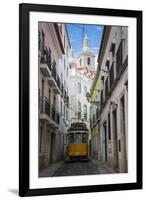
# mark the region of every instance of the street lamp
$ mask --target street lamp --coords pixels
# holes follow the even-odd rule
[[[100,101],[93,101],[91,100],[91,96],[89,92],[87,92],[86,97],[88,102],[92,104],[92,103],[97,106],[101,105],[100,104]]]
[[[108,74],[109,76],[109,71],[108,70],[100,69],[100,71],[102,71]]]

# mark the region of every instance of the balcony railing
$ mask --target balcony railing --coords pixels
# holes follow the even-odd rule
[[[45,47],[44,47],[41,52],[41,58],[40,62],[42,63],[46,63],[50,71],[51,69],[51,51],[49,50]]]
[[[59,93],[60,88],[61,90],[60,85],[60,78],[56,71],[56,64],[55,59],[52,63],[51,58],[51,51],[50,49],[48,50],[45,46],[41,52],[41,56],[40,63],[42,64],[46,64],[45,66],[43,65],[41,66],[41,70],[44,75],[44,76],[48,76],[50,78],[48,79],[51,85],[55,87],[56,87],[57,90],[55,90],[57,94],[58,93]],[[48,70],[47,68],[48,66]],[[56,85],[55,83],[56,81]]]
[[[52,105],[51,104],[48,98],[44,97],[41,97],[40,100],[40,113],[44,113],[49,117],[51,117],[49,118],[58,124],[60,123],[60,115],[56,110],[54,106]]]

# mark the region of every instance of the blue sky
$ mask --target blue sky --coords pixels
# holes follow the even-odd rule
[[[83,29],[83,26],[85,31],[84,33],[88,35],[87,36],[89,39],[89,45],[93,52],[97,55],[99,50],[102,36],[104,26],[98,25],[75,24],[67,24],[67,28],[70,40],[74,53],[75,56],[79,54],[82,48]]]

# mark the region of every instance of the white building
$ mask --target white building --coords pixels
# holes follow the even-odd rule
[[[72,52],[71,51],[70,64],[71,69],[70,71],[70,75],[69,77],[70,81],[69,86],[70,86],[69,90],[71,99],[70,104],[71,116],[70,114],[71,122],[71,123],[76,122],[84,122],[86,123],[89,130],[90,130],[90,121],[89,117],[90,111],[90,104],[87,100],[86,95],[90,88],[93,79],[95,74],[95,56],[89,47],[89,41],[86,35],[83,40],[83,47],[80,54],[77,58],[73,58]]]

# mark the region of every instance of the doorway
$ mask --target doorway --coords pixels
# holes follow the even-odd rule
[[[112,119],[113,123],[113,161],[115,170],[118,170],[118,142],[117,138],[118,140],[117,131],[117,109],[116,107],[113,111],[112,115],[113,117],[113,121]]]
[[[120,100],[120,110],[121,124],[120,122],[121,126],[121,141],[122,145],[121,147],[123,162],[123,172],[127,172],[127,158],[126,145],[126,141],[125,126],[125,103],[124,94]]]
[[[107,124],[106,120],[103,124],[103,155],[104,161],[105,161],[109,160],[107,158]]]

